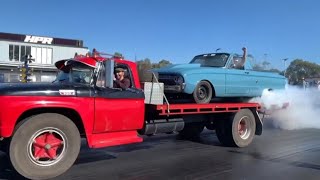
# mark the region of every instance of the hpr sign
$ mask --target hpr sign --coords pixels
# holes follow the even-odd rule
[[[38,43],[47,44],[52,44],[53,38],[46,37],[34,36],[26,35],[25,40],[24,38],[24,42]]]

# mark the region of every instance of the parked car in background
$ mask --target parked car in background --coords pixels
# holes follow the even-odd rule
[[[213,98],[236,97],[246,97],[248,98],[261,96],[264,89],[274,90],[275,89],[285,89],[285,77],[276,73],[268,72],[262,72],[253,70],[250,60],[246,60],[244,66],[240,67],[236,64],[241,60],[242,56],[230,53],[210,53],[208,54],[203,54],[195,56],[188,64],[177,64],[154,70],[159,76],[159,82],[164,83],[164,89],[165,93],[170,95],[174,94],[187,95],[191,95],[196,103],[209,103]]]

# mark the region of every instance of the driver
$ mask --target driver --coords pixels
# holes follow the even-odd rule
[[[245,47],[242,48],[243,54],[244,55],[240,58],[238,57],[233,57],[233,60],[234,68],[241,69],[243,68],[246,60],[247,50],[247,48]]]
[[[113,87],[116,88],[126,89],[129,88],[130,84],[130,80],[124,76],[125,70],[122,68],[116,68],[115,71],[115,78],[113,83]]]

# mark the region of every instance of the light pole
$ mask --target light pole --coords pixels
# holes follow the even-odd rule
[[[284,63],[284,77],[286,74],[286,62],[288,59],[289,58],[285,58],[283,59]]]
[[[134,57],[136,63],[137,61],[136,48],[135,49],[134,47]]]

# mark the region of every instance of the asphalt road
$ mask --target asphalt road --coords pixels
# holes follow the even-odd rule
[[[200,138],[192,141],[182,140],[175,135],[166,135],[146,137],[145,143],[100,149],[89,149],[84,146],[77,161],[73,167],[63,175],[56,178],[65,180],[72,179],[81,179],[85,180],[92,179],[121,179],[130,180],[169,179],[181,179],[185,180],[192,179],[233,179],[237,180],[288,179],[292,180],[295,179],[320,179],[320,130],[314,129],[293,130],[289,131],[276,129],[267,124],[265,128],[262,136],[256,136],[253,143],[249,147],[243,148],[233,148],[221,146],[213,131],[205,131]],[[0,158],[0,179],[22,179],[9,168],[7,159],[1,153]]]

